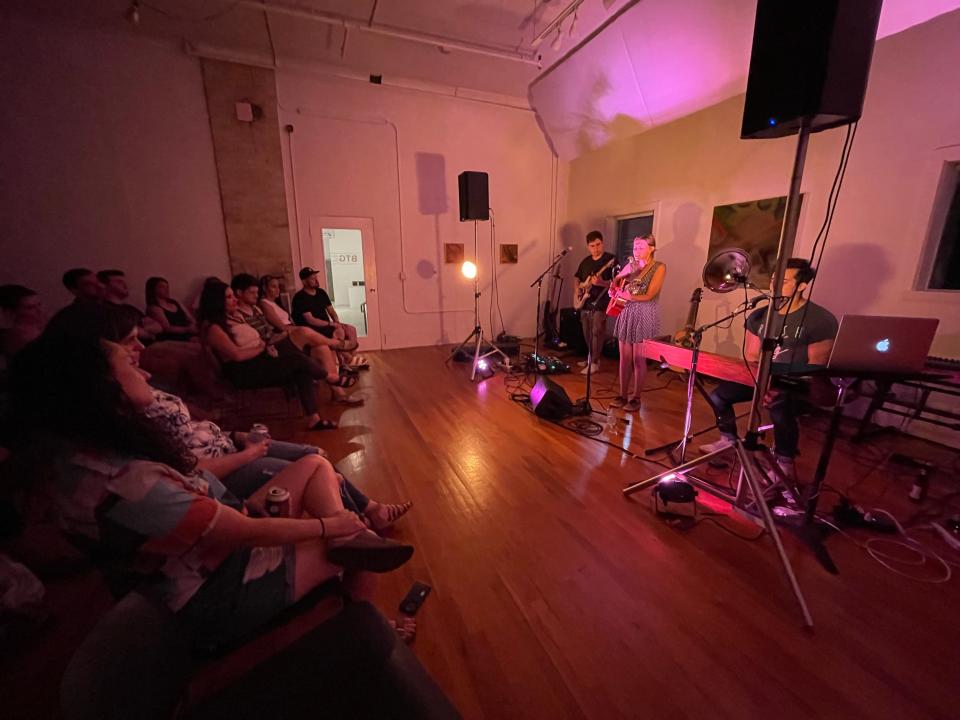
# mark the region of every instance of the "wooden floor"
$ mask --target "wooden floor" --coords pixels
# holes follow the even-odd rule
[[[414,499],[415,507],[395,533],[417,547],[412,562],[381,580],[377,601],[391,613],[414,579],[435,588],[420,613],[415,651],[467,718],[919,718],[960,718],[960,580],[933,585],[891,573],[845,536],[833,536],[827,544],[841,571],[837,577],[826,573],[808,552],[788,536],[784,540],[816,622],[815,631],[806,633],[768,537],[751,543],[724,530],[755,536],[757,527],[738,518],[714,518],[685,530],[666,524],[652,513],[647,492],[625,500],[620,487],[658,470],[606,445],[543,421],[509,398],[502,375],[471,385],[467,365],[444,365],[445,353],[440,347],[370,353],[372,369],[360,381],[366,405],[343,413],[339,431],[298,435],[324,446],[348,477],[375,498],[387,501]],[[860,447],[841,440],[829,482],[862,502],[890,509],[901,519],[942,505],[933,498],[920,508],[905,501],[910,479],[881,461],[896,447],[956,469],[956,453],[918,441],[896,437]],[[651,373],[642,411],[635,415],[626,440],[635,452],[678,435],[685,389]],[[801,470],[807,471],[822,439],[823,420],[815,417],[805,427]],[[930,494],[936,499],[958,489],[955,471],[936,476]],[[611,397],[613,363],[607,360],[594,388],[598,397]],[[559,378],[575,399],[583,394],[584,380],[573,374]],[[274,435],[295,434],[295,421],[270,421]],[[934,578],[943,568],[902,566],[904,572]],[[699,407],[696,427],[709,424],[709,414]],[[917,535],[934,548],[932,536]]]

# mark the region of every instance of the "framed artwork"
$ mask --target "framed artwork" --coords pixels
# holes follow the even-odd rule
[[[500,258],[499,262],[502,264],[514,264],[518,263],[518,244],[500,244]]]
[[[751,261],[750,281],[761,288],[767,288],[775,263],[786,204],[786,196],[782,196],[714,207],[707,260],[724,249],[738,248],[747,253]]]
[[[464,260],[464,243],[444,243],[444,262],[447,264],[462,264]]]

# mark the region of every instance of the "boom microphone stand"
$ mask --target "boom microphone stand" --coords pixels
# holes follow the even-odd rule
[[[537,290],[536,318],[535,335],[535,345],[533,357],[534,367],[540,360],[541,310],[541,291],[544,278],[549,274],[560,261],[572,248],[568,247],[559,253],[557,255],[546,268],[530,285],[531,288],[536,286]]]
[[[736,491],[731,493],[691,476],[682,478],[734,506],[744,508],[748,503],[747,490],[752,498],[752,506],[759,510],[763,525],[770,534],[785,575],[801,611],[805,626],[813,628],[813,620],[793,569],[782,543],[770,509],[764,499],[763,484],[769,481],[757,458],[757,451],[762,447],[759,441],[762,402],[769,385],[773,352],[778,342],[772,326],[782,292],[786,263],[793,252],[800,211],[800,188],[810,133],[809,119],[803,118],[799,131],[792,174],[773,277],[774,301],[768,305],[761,333],[761,354],[746,436],[735,440],[733,445],[741,466],[740,479]],[[665,480],[673,480],[727,450],[722,450],[699,457],[646,480],[629,485],[621,491],[627,496]],[[685,428],[685,439],[689,428]],[[826,551],[816,547],[815,551]]]

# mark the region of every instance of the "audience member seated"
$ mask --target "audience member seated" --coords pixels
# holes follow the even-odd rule
[[[259,293],[258,280],[253,275],[242,273],[232,278],[231,287],[237,299],[237,311],[247,324],[254,328],[268,346],[273,345],[281,355],[304,351],[319,362],[326,371],[326,381],[330,386],[335,401],[346,404],[362,404],[362,399],[347,396],[343,389],[351,387],[357,382],[356,375],[341,374],[336,357],[329,347],[322,345],[312,347],[308,345],[300,346],[294,344],[288,331],[275,328],[268,320],[263,312],[256,304]]]
[[[271,325],[278,330],[288,331],[291,340],[295,345],[306,352],[309,348],[320,347],[327,347],[339,355],[347,350],[348,342],[345,338],[329,337],[308,326],[302,326],[294,324],[288,312],[276,302],[280,294],[280,277],[266,275],[260,278],[258,305]],[[349,366],[342,365],[341,369],[354,372]]]
[[[158,340],[190,341],[197,336],[197,328],[195,320],[187,309],[176,300],[170,297],[169,284],[166,279],[159,277],[151,277],[146,281],[145,290],[146,312],[148,316],[157,322],[161,328],[161,332],[157,335]]]
[[[75,298],[74,302],[99,302],[103,300],[105,288],[93,272],[86,268],[74,268],[65,272],[62,277],[62,284]]]
[[[32,290],[20,285],[10,284],[0,286],[0,309],[4,316],[3,329],[0,333],[0,355],[6,358],[11,358],[30,342],[40,336],[46,324],[46,319],[39,296]]]
[[[197,646],[206,649],[227,646],[253,633],[317,586],[340,573],[387,572],[407,562],[414,548],[378,537],[354,514],[344,509],[334,468],[320,455],[310,455],[282,469],[270,483],[290,492],[289,517],[252,517],[212,474],[197,471],[195,456],[143,413],[154,400],[154,393],[122,345],[96,338],[63,337],[49,332],[23,350],[14,361],[14,413],[30,436],[42,440],[54,472],[45,491],[56,503],[58,519],[66,531],[89,539],[119,567],[144,579],[141,591],[167,605],[190,631]],[[253,507],[265,504],[265,487],[250,497]],[[51,458],[50,447],[59,448]]]
[[[356,327],[340,322],[329,296],[324,289],[319,288],[318,271],[306,266],[298,273],[304,287],[294,295],[292,302],[292,314],[295,324],[312,328],[324,336],[345,341],[344,355],[346,364],[355,367],[367,367],[368,363],[362,356],[351,354],[359,347]]]
[[[110,304],[119,312],[127,313],[136,318],[136,322],[141,329],[140,338],[145,344],[156,340],[162,331],[161,325],[153,319],[148,317],[138,308],[127,302],[130,295],[129,288],[123,271],[113,269],[97,272],[97,278],[103,287],[103,301]]]
[[[246,323],[243,316],[238,313],[237,300],[231,288],[225,282],[208,279],[201,294],[199,313],[201,342],[213,351],[219,361],[225,378],[238,388],[284,387],[291,384],[295,386],[306,420],[308,430],[323,430],[336,428],[337,424],[330,420],[321,420],[317,410],[317,396],[313,380],[326,380],[326,372],[320,363],[295,349],[281,353],[276,345],[267,345],[255,328]]]

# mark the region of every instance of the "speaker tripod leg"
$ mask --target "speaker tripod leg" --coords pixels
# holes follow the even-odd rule
[[[735,444],[736,452],[741,465],[742,475],[748,486],[756,506],[759,510],[765,527],[772,539],[782,567],[802,614],[805,627],[813,628],[813,620],[791,564],[784,548],[771,511],[763,496],[763,486],[760,478],[762,471],[756,464],[755,455],[743,445],[742,441],[738,439]]]
[[[480,333],[480,329],[478,325],[473,330],[448,356],[447,360],[445,362],[449,363],[458,353],[473,341],[474,337]]]

